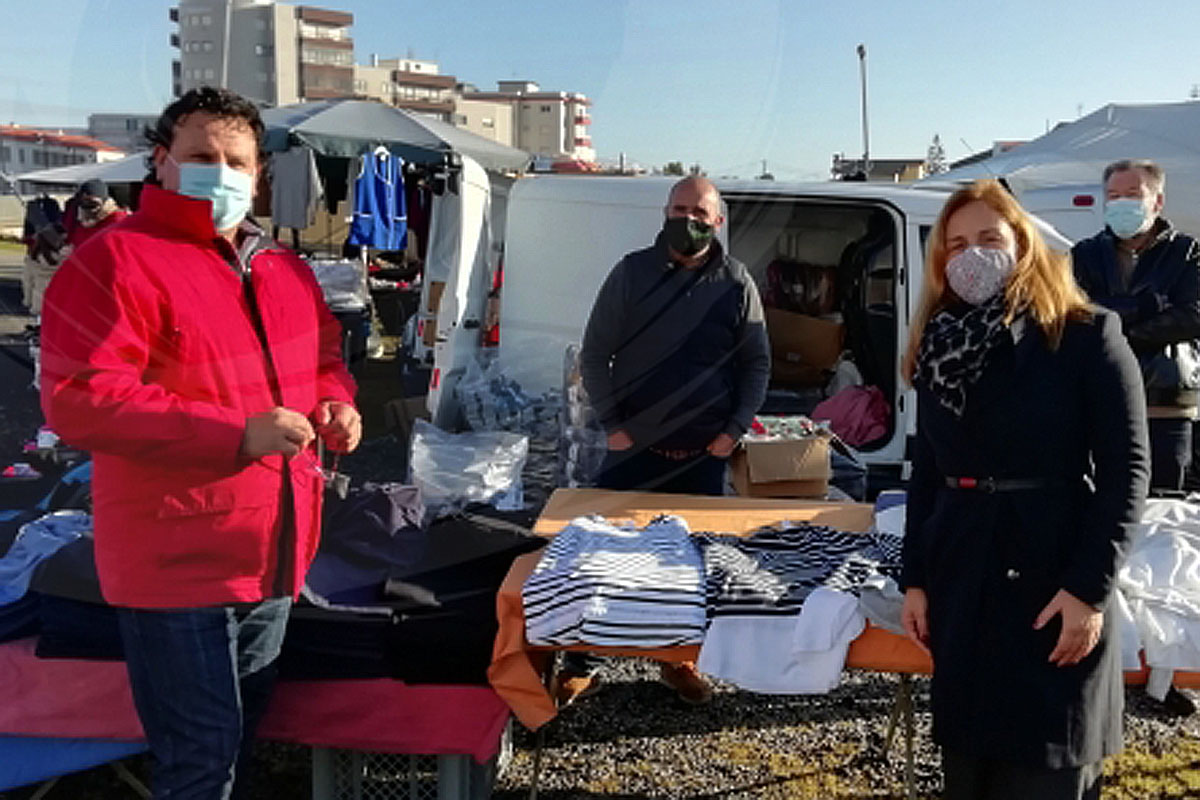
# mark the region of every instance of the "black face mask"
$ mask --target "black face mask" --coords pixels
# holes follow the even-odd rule
[[[671,249],[685,256],[692,256],[704,250],[711,242],[714,235],[714,229],[711,225],[686,217],[667,217],[664,222],[663,229],[667,243]]]

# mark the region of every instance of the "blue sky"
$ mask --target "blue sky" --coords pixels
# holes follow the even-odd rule
[[[826,179],[833,152],[862,153],[857,43],[867,45],[871,154],[878,158],[922,156],[937,132],[952,160],[999,139],[1027,139],[1108,103],[1183,102],[1200,79],[1200,2],[1170,0],[1149,10],[1114,0],[919,0],[555,0],[313,0],[318,5],[353,12],[356,60],[364,64],[372,53],[438,60],[443,71],[488,90],[500,79],[534,79],[544,88],[583,92],[593,100],[593,141],[602,159],[622,153],[648,167],[674,160],[701,163],[710,174],[754,175],[763,158],[780,178]],[[170,24],[163,0],[1,0],[13,21],[0,52],[0,122],[81,125],[91,111],[154,112],[169,101]]]

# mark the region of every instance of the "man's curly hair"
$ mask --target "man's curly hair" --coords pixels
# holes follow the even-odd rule
[[[176,127],[191,113],[201,111],[223,119],[240,120],[249,126],[259,147],[259,162],[263,160],[262,146],[265,128],[256,105],[238,94],[227,89],[207,86],[202,86],[189,91],[166,107],[153,126],[145,126],[142,136],[151,147],[160,146],[169,150],[174,138]],[[146,183],[159,184],[152,158],[147,156],[148,173]]]

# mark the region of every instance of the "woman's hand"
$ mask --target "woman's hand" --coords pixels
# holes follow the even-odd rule
[[[927,654],[931,655],[929,648],[928,615],[928,602],[925,590],[918,588],[909,588],[905,594],[901,616],[902,624],[909,638]]]
[[[1088,655],[1098,643],[1103,627],[1103,612],[1078,599],[1065,590],[1059,590],[1039,615],[1033,627],[1040,630],[1057,614],[1061,614],[1062,626],[1058,641],[1048,660],[1061,667],[1076,664]]]

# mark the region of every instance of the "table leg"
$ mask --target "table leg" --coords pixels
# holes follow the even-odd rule
[[[539,728],[536,735],[533,756],[532,774],[530,781],[529,800],[537,800],[541,766],[544,751],[547,723]],[[542,678],[544,686],[549,690],[552,686],[559,667],[560,654],[554,653],[545,659]]]
[[[888,721],[885,734],[884,751],[885,755],[891,752],[893,739],[897,725],[901,718],[902,708],[904,700],[906,688],[904,680],[905,676],[901,675],[899,684],[893,699],[889,713]]]
[[[131,787],[136,794],[144,800],[151,800],[152,794],[148,788],[135,776],[123,762],[116,761],[109,764],[122,781]]]
[[[905,754],[905,796],[910,800],[915,799],[915,709],[912,693],[912,677],[902,672],[899,676],[899,682],[890,712],[885,736],[884,751],[885,755],[891,752],[894,735],[898,725],[902,725],[904,730]]]
[[[42,800],[59,781],[59,777],[57,776],[52,778],[41,785],[34,794],[30,796],[30,800]]]
[[[911,676],[903,673],[900,678],[900,687],[905,734],[905,782],[906,796],[908,800],[915,800],[915,718]]]

